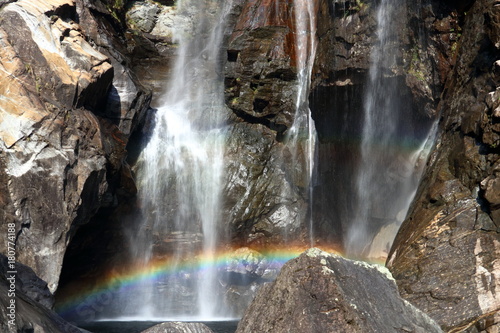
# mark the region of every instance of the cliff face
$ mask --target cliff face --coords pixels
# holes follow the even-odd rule
[[[128,166],[124,161],[127,138],[148,106],[149,96],[135,83],[130,71],[123,66],[124,60],[119,48],[113,47],[113,28],[105,18],[110,13],[100,14],[96,6],[77,1],[26,1],[14,2],[2,7],[0,12],[1,74],[0,130],[1,140],[1,190],[2,219],[1,232],[7,235],[7,223],[14,223],[16,232],[17,261],[33,268],[37,275],[47,282],[52,292],[56,291],[65,250],[78,226],[87,222],[100,206],[113,205],[119,196],[134,195],[134,185],[127,188],[117,180],[130,177]],[[6,253],[6,241],[0,245],[1,252]],[[107,26],[107,32],[99,32],[98,27]]]
[[[500,7],[495,1],[475,1],[468,11],[459,13],[464,21],[459,41],[451,46],[455,49],[454,69],[446,76],[444,90],[437,110],[441,113],[440,135],[410,214],[399,232],[387,264],[396,278],[403,296],[436,319],[444,329],[451,331],[493,331],[498,328],[498,312],[500,308],[500,299],[495,291],[498,286],[499,269],[498,264],[500,238],[499,234],[497,173],[498,169],[498,136],[497,122],[499,99],[498,85],[499,75],[499,31]]]

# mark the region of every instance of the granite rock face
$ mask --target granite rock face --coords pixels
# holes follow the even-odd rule
[[[377,39],[376,32],[377,25],[376,16],[377,1],[320,1],[318,13],[318,49],[312,77],[313,84],[310,99],[312,113],[318,134],[317,157],[317,177],[314,190],[313,214],[315,226],[319,234],[328,235],[329,241],[342,241],[342,235],[355,217],[355,203],[356,173],[361,157],[360,141],[363,129],[364,106],[372,48]],[[453,4],[447,1],[434,1],[420,2],[406,1],[396,8],[395,19],[389,22],[394,29],[388,37],[393,43],[394,66],[379,69],[384,73],[384,83],[397,86],[397,94],[400,99],[402,118],[411,120],[416,126],[403,130],[408,132],[418,128],[428,128],[437,115],[437,108],[447,75],[454,63],[457,40],[460,35],[459,18]],[[375,222],[373,228],[376,235],[383,236],[389,225],[395,225],[396,221]],[[376,223],[383,223],[379,228]]]
[[[263,286],[238,325],[237,332],[399,332],[442,332],[438,325],[426,315],[400,297],[395,282],[386,268],[349,260],[313,248],[284,265],[276,281]]]
[[[7,223],[15,223],[17,260],[33,269],[42,280],[46,281],[51,292],[56,291],[66,246],[80,224],[84,224],[102,206],[115,204],[118,191],[126,197],[135,191],[134,185],[125,188],[119,181],[127,177],[128,166],[124,163],[127,138],[133,128],[132,122],[138,120],[147,107],[147,95],[130,81],[128,85],[136,87],[136,98],[128,103],[124,94],[116,93],[123,103],[109,105],[110,93],[124,81],[119,67],[117,80],[113,65],[117,60],[109,55],[102,53],[77,22],[83,23],[85,19],[83,3],[69,0],[39,1],[22,0],[4,6],[0,12],[1,73],[0,132],[0,158],[2,186],[0,212],[4,222],[0,228],[7,235]],[[4,254],[6,243],[1,242],[0,249]],[[111,118],[110,113],[120,115]]]
[[[496,180],[499,162],[497,119],[499,70],[498,61],[500,55],[498,33],[500,19],[500,7],[496,1],[476,1],[471,7],[469,3],[462,3],[468,14],[463,16],[462,35],[455,46],[454,69],[446,76],[444,92],[438,108],[442,114],[439,138],[413,205],[393,245],[388,261],[388,266],[397,281],[402,296],[435,319],[444,330],[451,332],[494,332],[498,327],[498,312],[500,308],[500,298],[496,292],[500,275],[498,263],[500,242]]]
[[[227,159],[227,178],[224,193],[224,200],[228,226],[236,239],[244,244],[265,245],[272,243],[277,244],[283,241],[283,234],[297,235],[303,232],[303,223],[305,214],[307,210],[307,203],[296,183],[288,179],[294,171],[291,154],[285,145],[276,141],[275,133],[263,125],[240,123],[233,126],[230,139],[225,152]]]

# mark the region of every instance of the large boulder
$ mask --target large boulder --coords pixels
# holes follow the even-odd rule
[[[49,290],[46,282],[40,279],[31,268],[20,263],[15,263],[14,265],[16,274],[15,285],[16,290],[22,293],[33,300],[39,303],[39,304],[48,308],[52,308],[54,301],[53,296]],[[0,275],[7,276],[7,272],[13,270],[8,268],[12,262],[9,263],[8,258],[0,254]]]
[[[397,236],[388,259],[388,266],[397,281],[402,296],[435,319],[444,330],[452,332],[494,332],[499,326],[500,296],[496,291],[499,287],[500,269],[499,265],[500,249],[497,178],[500,163],[498,147],[500,136],[497,124],[499,69],[497,62],[500,49],[498,30],[500,26],[500,8],[496,1],[476,1],[464,17],[465,23],[462,27],[462,35],[456,48],[456,66],[446,80],[446,89],[439,107],[442,113],[441,133],[413,205]]]
[[[400,297],[395,283],[388,270],[383,267],[349,260],[314,248],[308,250],[300,256],[284,265],[276,281],[263,286],[238,325],[237,333],[250,332],[415,332],[442,332],[438,325],[426,315]]]

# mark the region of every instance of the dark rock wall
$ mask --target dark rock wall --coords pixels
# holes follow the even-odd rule
[[[310,95],[311,108],[319,139],[313,203],[313,213],[316,229],[329,241],[341,241],[343,233],[356,214],[356,184],[357,170],[360,160],[360,146],[362,141],[364,97],[369,79],[370,55],[376,36],[377,23],[375,10],[379,2],[371,1],[339,1],[333,2],[321,1],[318,13],[318,50],[313,73],[313,88]],[[398,7],[393,24],[395,28],[388,39],[392,41],[391,53],[395,55],[395,65],[390,68],[383,68],[386,85],[398,87],[394,93],[400,114],[393,116],[400,118],[397,136],[394,140],[394,150],[404,150],[405,140],[424,140],[426,133],[436,114],[435,109],[443,83],[434,77],[439,64],[432,62],[432,54],[437,53],[433,41],[429,39],[431,27],[422,20],[423,12],[428,11],[429,20],[434,22],[436,14],[429,8],[430,4],[421,2],[410,2],[405,6]],[[373,233],[380,226],[376,223],[372,223]]]
[[[307,196],[306,192],[307,186],[298,175],[304,170],[304,160],[294,164],[292,157],[293,152],[283,141],[287,131],[292,126],[295,114],[298,89],[297,77],[294,6],[292,1],[262,0],[245,1],[227,46],[227,60],[225,65],[226,89],[226,102],[232,113],[230,120],[231,130],[226,151],[227,159],[224,202],[229,228],[236,243],[260,245],[278,244],[288,240],[303,241],[306,237],[305,216],[308,210]]]
[[[496,292],[500,274],[498,263],[500,243],[496,178],[498,163],[498,134],[496,130],[498,101],[499,59],[499,30],[500,8],[496,1],[474,1],[471,7],[471,2],[462,2],[454,6],[449,3],[433,3],[429,8],[442,17],[432,23],[434,33],[431,39],[436,51],[449,50],[451,56],[443,60],[439,52],[433,61],[441,60],[440,70],[437,74],[444,87],[437,110],[441,113],[440,132],[435,149],[411,210],[396,239],[387,264],[393,274],[404,297],[437,320],[444,329],[451,332],[491,332],[498,328],[498,312],[500,308],[500,300]]]

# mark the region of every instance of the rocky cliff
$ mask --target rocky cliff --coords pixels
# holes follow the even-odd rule
[[[462,21],[459,40],[451,46],[454,50],[453,69],[445,76],[443,93],[437,110],[441,113],[440,135],[410,214],[399,232],[387,264],[395,276],[403,296],[436,319],[446,331],[492,332],[498,329],[498,312],[500,308],[500,300],[496,292],[500,272],[498,265],[500,236],[499,236],[497,171],[498,165],[498,133],[496,128],[499,99],[498,87],[499,73],[499,36],[500,4],[494,1],[475,1],[471,7],[456,12],[455,16]]]
[[[26,1],[10,2],[0,9],[1,76],[0,129],[0,161],[2,234],[7,235],[8,225],[15,225],[16,260],[32,268],[37,275],[47,283],[51,292],[56,291],[66,248],[79,226],[86,223],[102,206],[112,206],[123,197],[134,195],[135,189],[133,182],[127,182],[131,175],[125,159],[125,148],[129,136],[148,108],[150,95],[143,90],[126,67],[125,46],[113,26],[115,19],[110,9],[100,2],[90,3],[70,0],[52,1]],[[1,253],[7,253],[7,242],[1,242]]]

